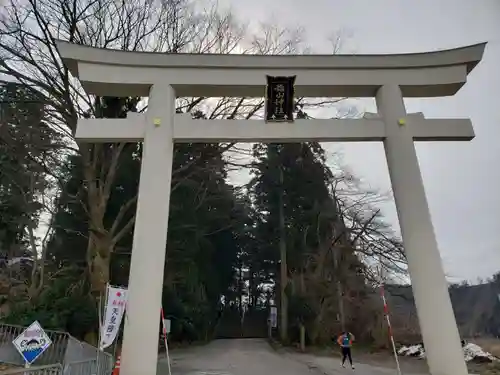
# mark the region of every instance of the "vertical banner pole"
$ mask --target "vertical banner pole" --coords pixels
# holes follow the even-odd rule
[[[102,299],[103,297],[101,292],[99,296],[98,309],[98,336],[97,340],[96,361],[96,375],[99,375],[100,367],[100,355],[101,339],[103,323],[102,303]],[[108,288],[108,284],[106,284],[106,296],[107,294]]]
[[[385,315],[388,327],[389,335],[391,342],[395,360],[397,368],[398,374],[399,375],[401,375],[401,371],[397,352],[393,335],[392,330],[389,314],[389,311],[387,303],[385,298],[385,294],[383,284],[381,286],[381,295],[384,305],[384,315]]]
[[[380,285],[380,292],[383,303],[384,313],[388,327],[388,331],[397,368],[398,375],[402,375],[398,356],[394,339],[392,329],[391,323],[390,321],[389,310],[385,296],[384,283],[382,264],[380,264],[380,276],[381,280]]]
[[[163,308],[161,308],[161,316],[163,331],[165,345],[167,358],[168,370],[168,374],[171,375],[171,367],[170,362],[168,345],[167,338],[167,333],[164,314]]]

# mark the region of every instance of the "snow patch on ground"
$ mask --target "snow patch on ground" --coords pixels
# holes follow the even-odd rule
[[[500,359],[485,351],[479,346],[475,344],[471,343],[466,343],[462,347],[464,354],[464,358],[466,362],[474,361],[475,362],[495,362],[500,361]],[[425,358],[425,352],[424,348],[422,344],[416,344],[418,345],[403,346],[398,350],[398,354],[402,356],[409,356],[418,358],[422,359]]]
[[[416,345],[406,346],[402,346],[398,351],[398,355],[404,356],[408,356],[420,358],[425,358],[425,354],[424,349],[422,344],[418,344]]]

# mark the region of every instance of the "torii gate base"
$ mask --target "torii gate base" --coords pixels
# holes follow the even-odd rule
[[[413,141],[471,140],[474,136],[470,120],[427,120],[420,116],[406,115],[403,97],[432,97],[454,95],[465,82],[467,75],[481,60],[485,44],[432,53],[381,56],[259,56],[237,55],[173,55],[102,50],[58,42],[58,48],[65,63],[90,94],[109,96],[149,96],[148,112],[144,115],[135,114],[125,119],[80,120],[75,137],[81,141],[100,142],[131,142],[144,141],[144,146],[129,284],[128,322],[125,326],[122,375],[156,375],[159,322],[168,220],[172,162],[174,142],[206,142],[229,141],[254,142],[348,141],[383,141],[401,228],[429,368],[432,375],[467,375],[460,341],[421,177]],[[375,97],[379,111],[379,118],[355,120],[298,120],[293,123],[266,124],[260,121],[216,120],[191,120],[190,115],[175,115],[175,96],[225,96],[258,97],[263,95],[267,76],[296,76],[296,94],[303,97]]]

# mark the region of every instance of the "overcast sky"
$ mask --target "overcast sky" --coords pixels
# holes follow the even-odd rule
[[[466,279],[474,281],[479,277],[487,277],[500,270],[500,149],[498,145],[500,133],[500,0],[420,0],[416,1],[390,0],[228,0],[221,3],[230,3],[234,12],[246,20],[257,21],[275,20],[279,25],[302,26],[307,30],[309,42],[316,52],[328,52],[327,36],[338,29],[345,32],[343,53],[396,53],[419,52],[463,46],[485,41],[489,42],[483,60],[469,76],[467,84],[453,97],[406,101],[408,112],[423,112],[427,118],[471,118],[477,137],[471,142],[418,143],[417,151],[435,229],[445,269],[451,280]],[[344,153],[344,161],[356,175],[383,192],[391,188],[382,144],[359,144],[326,144],[327,151]],[[385,215],[399,231],[394,203],[383,206]],[[376,112],[373,100],[357,101],[361,110]]]

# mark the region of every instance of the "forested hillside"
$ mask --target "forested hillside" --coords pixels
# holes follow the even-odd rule
[[[465,282],[451,285],[449,290],[455,314],[462,338],[470,338],[484,336],[500,337],[500,274],[497,273],[490,279],[474,285],[469,284]],[[389,301],[391,309],[391,314],[394,321],[396,339],[407,344],[413,344],[419,340],[418,323],[411,287],[400,285],[391,285],[387,287],[390,296]]]
[[[132,51],[153,51],[169,53],[226,53],[287,54],[308,52],[299,30],[290,30],[268,23],[250,31],[229,12],[215,8],[201,10],[186,0],[101,2],[82,0],[70,2],[43,0],[7,4],[0,20],[0,76],[5,79],[0,88],[0,254],[0,298],[2,322],[27,325],[36,319],[46,328],[65,330],[77,337],[94,343],[98,324],[97,307],[108,283],[127,286],[142,152],[141,143],[76,144],[73,137],[78,118],[124,118],[128,112],[145,111],[148,101],[143,99],[87,96],[59,59],[55,40],[64,40],[86,45]],[[296,340],[301,327],[306,330],[308,343],[327,343],[333,334],[344,328],[355,330],[359,339],[384,345],[388,341],[377,287],[382,274],[390,277],[404,272],[405,259],[402,245],[376,207],[382,198],[375,192],[365,190],[356,178],[331,162],[320,144],[255,144],[249,149],[236,144],[182,144],[175,147],[163,295],[163,304],[167,316],[172,319],[172,341],[211,340],[225,310],[267,310],[275,303],[280,311],[280,336],[284,342]],[[177,111],[198,118],[254,119],[262,115],[263,98],[178,98]],[[316,108],[338,105],[339,99],[305,100],[297,97],[294,116],[306,119]],[[238,170],[252,173],[250,183],[235,187],[227,175]],[[343,109],[339,117],[355,112]],[[148,249],[139,249],[146,258]]]

